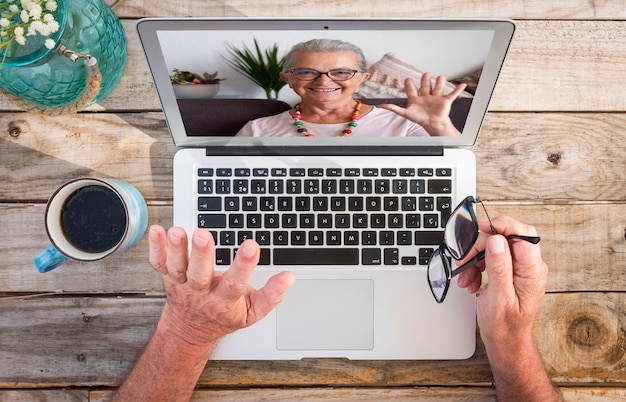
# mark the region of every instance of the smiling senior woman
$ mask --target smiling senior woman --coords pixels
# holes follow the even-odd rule
[[[393,105],[368,106],[353,98],[354,91],[369,78],[366,68],[366,60],[360,48],[350,43],[331,39],[314,39],[296,44],[287,54],[283,71],[279,75],[302,100],[293,109],[280,114],[249,121],[236,136],[266,137],[271,136],[339,137],[346,136],[373,137],[394,136],[457,136],[461,135],[452,123],[449,116],[451,105],[464,89],[466,84],[461,84],[448,94],[444,96],[445,77],[439,75],[433,86],[430,72],[422,76],[419,92],[411,78],[404,81],[409,104],[404,108]]]

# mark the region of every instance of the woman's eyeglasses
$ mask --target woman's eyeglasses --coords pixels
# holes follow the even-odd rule
[[[313,81],[320,77],[321,75],[325,75],[334,81],[346,81],[351,79],[360,70],[342,69],[336,69],[330,70],[326,72],[322,72],[312,69],[292,69],[287,71],[292,74],[296,78],[303,81]]]
[[[497,234],[484,205],[480,199],[469,196],[462,201],[452,213],[445,226],[443,243],[431,256],[428,264],[427,273],[429,285],[432,293],[438,303],[442,303],[446,297],[451,279],[462,272],[470,268],[483,259],[485,254],[484,250],[480,252],[472,259],[466,263],[452,270],[452,263],[451,259],[460,260],[466,257],[478,238],[479,234],[478,220],[472,206],[480,202],[489,221],[492,234]],[[539,243],[540,237],[516,235],[509,235],[505,237],[509,240],[519,239],[534,244]]]

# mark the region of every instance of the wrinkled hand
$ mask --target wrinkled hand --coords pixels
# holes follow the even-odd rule
[[[480,227],[481,233],[472,251],[460,264],[470,259],[480,250],[486,250],[485,259],[475,267],[459,275],[458,285],[476,293],[481,287],[481,271],[486,270],[489,279],[488,283],[483,287],[477,300],[477,318],[485,346],[496,345],[505,347],[524,338],[531,337],[533,322],[545,291],[548,269],[542,259],[539,245],[534,245],[528,242],[514,239],[507,242],[504,236],[511,234],[533,236],[537,235],[535,228],[508,217],[498,217],[491,220],[499,235],[490,235],[489,223],[481,220]]]
[[[263,318],[281,301],[287,288],[293,284],[295,277],[289,272],[280,273],[270,278],[262,289],[256,290],[248,284],[258,262],[260,250],[258,244],[252,240],[247,240],[239,247],[236,257],[228,270],[222,273],[214,271],[214,256],[215,246],[213,237],[208,231],[201,229],[195,231],[192,237],[192,251],[189,255],[187,234],[182,228],[172,227],[166,235],[164,228],[155,225],[150,228],[149,239],[150,262],[156,270],[162,274],[167,298],[161,319],[169,326],[172,332],[190,344],[201,345],[213,343],[226,334],[251,325]]]
[[[411,78],[405,79],[405,89],[408,99],[408,103],[406,108],[391,104],[380,105],[380,107],[390,110],[402,116],[419,124],[427,130],[430,135],[435,136],[459,136],[461,135],[450,120],[450,115],[452,103],[463,91],[467,85],[463,83],[455,87],[453,91],[444,96],[444,91],[446,84],[446,76],[437,76],[434,86],[431,82],[432,73],[424,73],[421,78],[420,83],[420,90],[416,88],[415,84]]]

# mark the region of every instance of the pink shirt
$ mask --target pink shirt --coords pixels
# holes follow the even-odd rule
[[[372,111],[361,117],[353,131],[349,136],[368,137],[393,137],[416,136],[429,136],[428,132],[421,126],[392,112],[385,109],[375,107]],[[242,137],[287,137],[300,136],[293,124],[293,119],[288,110],[280,114],[248,121],[236,135]],[[304,126],[309,133],[313,133],[317,137],[332,137],[341,136],[343,130],[347,128],[348,122],[336,124],[317,124],[304,122]]]

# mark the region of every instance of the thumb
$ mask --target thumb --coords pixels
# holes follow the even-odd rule
[[[494,296],[501,300],[506,300],[506,298],[515,293],[513,283],[513,272],[512,259],[507,240],[502,235],[493,235],[488,238],[485,251],[485,269],[489,278],[489,291],[496,294]]]

